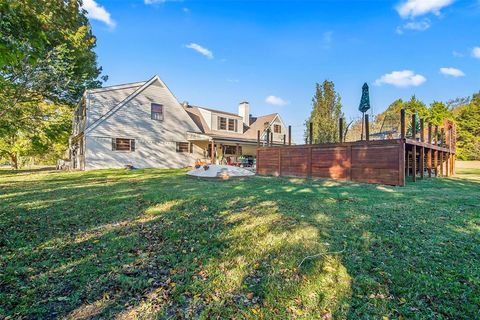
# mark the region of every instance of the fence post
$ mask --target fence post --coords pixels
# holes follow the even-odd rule
[[[424,142],[424,119],[420,119],[420,141],[423,142]]]
[[[260,147],[260,130],[257,130],[257,147]]]
[[[291,125],[289,125],[288,128],[288,145],[291,145]]]
[[[273,131],[271,131],[270,134],[271,134],[270,141],[271,146],[273,146],[274,142],[273,144]]]
[[[270,129],[267,129],[266,134],[266,145],[269,146],[270,144]]]
[[[434,150],[434,172],[436,178],[438,175],[438,150]],[[438,146],[438,127],[436,124],[434,132],[434,136],[435,146]]]
[[[416,182],[417,166],[417,161],[416,157],[417,153],[417,148],[415,144],[413,144],[412,147],[412,178],[413,182]]]
[[[444,155],[443,151],[440,151],[440,176],[444,177]]]
[[[312,144],[313,144],[313,124],[311,121],[309,124],[309,143]]]
[[[405,117],[405,109],[401,109],[400,113],[401,131],[401,138],[404,139],[406,135]]]
[[[427,136],[429,147],[427,155],[428,169],[428,176],[431,177],[432,175],[432,150],[431,146],[432,142],[432,124],[430,123],[428,123],[428,138]]]
[[[414,112],[412,115],[412,139],[415,140],[416,140],[416,133],[417,135],[416,128],[416,122],[415,124],[416,116]]]
[[[444,147],[444,145],[445,133],[444,128],[441,128],[440,142],[440,146],[443,147]]]
[[[284,134],[283,137],[283,144],[286,145],[286,134]]]
[[[343,118],[340,118],[339,121],[339,142],[342,143],[343,141],[343,122],[344,124]]]
[[[369,141],[369,115],[367,114],[365,114],[365,131],[366,141]]]

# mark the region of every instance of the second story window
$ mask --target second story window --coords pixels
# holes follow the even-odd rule
[[[274,125],[274,133],[281,133],[281,125],[275,124]]]
[[[237,120],[235,119],[228,119],[228,130],[231,131],[237,131]]]
[[[219,123],[218,121],[218,126],[219,130],[227,130],[227,119],[224,117],[219,117],[218,119]]]
[[[163,121],[164,119],[164,114],[163,105],[154,103],[151,103],[151,119],[154,120],[159,121]]]
[[[238,120],[224,117],[218,117],[218,130],[222,130],[235,131],[236,133],[238,126]]]

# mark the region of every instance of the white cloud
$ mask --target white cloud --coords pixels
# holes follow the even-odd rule
[[[208,49],[198,44],[194,43],[191,43],[187,45],[184,47],[192,49],[205,56],[210,59],[213,59],[213,53]]]
[[[375,81],[375,85],[379,86],[383,84],[387,84],[399,87],[419,86],[424,83],[426,79],[423,75],[417,74],[410,70],[404,70],[402,71],[393,71],[392,73],[386,74],[381,77]]]
[[[465,76],[464,72],[458,69],[449,67],[442,67],[441,69],[440,67],[440,72],[445,75],[455,77],[461,77]]]
[[[154,4],[163,3],[167,0],[144,0],[144,3],[147,5]]]
[[[84,0],[83,3],[82,8],[87,11],[87,16],[89,19],[101,21],[102,22],[109,26],[109,27],[114,28],[116,25],[115,21],[111,19],[111,14],[102,6],[95,2],[95,0]]]
[[[439,15],[441,9],[448,6],[454,2],[454,0],[408,0],[399,4],[396,8],[397,11],[402,18],[414,17],[424,15],[430,13],[437,15]]]
[[[480,47],[474,47],[472,51],[472,56],[476,58],[480,59]]]
[[[397,33],[402,35],[404,30],[425,31],[431,27],[431,22],[429,19],[425,19],[421,21],[413,21],[406,23],[402,26],[397,27]]]
[[[284,106],[288,104],[289,102],[279,97],[273,95],[269,95],[271,96],[266,97],[265,102],[272,105],[279,106]]]

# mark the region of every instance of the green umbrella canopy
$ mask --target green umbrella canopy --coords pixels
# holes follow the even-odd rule
[[[370,109],[369,89],[369,88],[366,82],[363,86],[362,89],[362,95],[359,107],[359,112],[360,110],[363,114],[364,113]]]

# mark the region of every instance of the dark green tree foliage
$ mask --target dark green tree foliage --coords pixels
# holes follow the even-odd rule
[[[480,93],[474,94],[470,103],[464,106],[460,106],[456,111],[457,137],[457,157],[462,160],[480,160]]]
[[[322,84],[316,83],[316,91],[312,101],[312,111],[310,116],[306,122],[306,129],[305,133],[306,137],[309,137],[309,123],[313,123],[313,128],[312,132],[313,136],[313,143],[327,143],[339,141],[338,125],[340,117],[343,117],[341,101],[339,94],[335,91],[335,87],[332,81],[325,80]]]
[[[46,142],[45,137],[53,136],[41,130],[52,127],[51,123],[55,123],[58,128],[69,131],[70,117],[66,117],[64,111],[60,106],[70,106],[70,111],[85,89],[101,86],[99,78],[102,69],[97,66],[94,49],[96,41],[84,11],[80,10],[81,2],[77,0],[1,0],[0,5],[0,138],[3,141],[0,152],[8,156],[15,165],[19,155],[39,151],[38,141]],[[47,107],[43,104],[54,104],[59,106],[58,110]],[[68,136],[62,132],[59,136],[63,137]],[[66,140],[62,142],[66,145]]]

